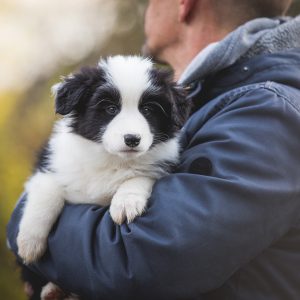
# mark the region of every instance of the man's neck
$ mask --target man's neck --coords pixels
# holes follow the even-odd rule
[[[223,39],[229,32],[227,31],[215,31],[212,29],[204,33],[198,32],[197,34],[193,32],[186,33],[184,37],[179,41],[177,45],[173,45],[173,46],[166,50],[163,56],[167,59],[164,60],[173,68],[174,72],[174,80],[178,81],[178,80],[186,68],[200,51],[201,51],[210,44],[218,41]]]

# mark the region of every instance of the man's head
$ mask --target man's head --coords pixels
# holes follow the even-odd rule
[[[166,47],[172,47],[175,42],[176,44],[179,35],[178,28],[178,1],[170,0],[150,0],[146,11],[144,29],[146,38],[146,42],[143,49],[146,53],[158,59]]]
[[[152,56],[157,60],[169,63],[175,69],[175,73],[180,73],[197,53],[210,43],[220,40],[237,27],[250,20],[255,18],[266,17],[271,18],[284,15],[293,0],[150,0],[145,15],[145,33],[146,41],[143,50],[144,54]]]

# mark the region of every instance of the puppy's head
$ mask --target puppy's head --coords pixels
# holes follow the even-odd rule
[[[101,143],[107,152],[123,157],[131,158],[142,155],[155,145],[173,138],[185,122],[189,112],[182,90],[171,81],[169,72],[154,69],[150,60],[139,57],[131,57],[115,56],[99,62],[98,66],[94,68],[84,68],[79,72],[65,78],[63,82],[55,86],[56,104],[56,112],[70,119],[73,132],[97,143]]]

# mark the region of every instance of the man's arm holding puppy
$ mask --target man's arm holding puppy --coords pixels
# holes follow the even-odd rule
[[[294,139],[295,128],[299,128],[297,113],[291,106],[286,106],[273,92],[263,89],[249,93],[224,107],[223,110],[211,117],[215,113],[214,106],[201,112],[202,118],[194,117],[187,123],[183,138],[186,142],[177,173],[164,177],[155,184],[146,213],[129,224],[116,225],[112,220],[107,208],[85,205],[67,205],[48,239],[48,250],[43,258],[31,268],[66,289],[89,299],[200,299],[201,295],[219,288],[238,270],[281,238],[297,222],[300,205],[298,198],[293,196],[295,192],[295,178],[300,178],[299,169],[293,166],[299,162],[298,153],[291,150],[300,148],[300,140]],[[9,242],[13,250],[17,253],[16,238],[23,205],[26,200],[24,196],[19,204],[8,227]],[[274,165],[274,155],[288,151],[289,155],[284,160],[278,159]],[[276,150],[272,155],[268,146],[271,145]],[[207,168],[202,165],[210,161],[212,166]],[[252,131],[253,123],[258,126],[259,130]],[[206,171],[199,169],[199,161]],[[285,136],[285,144],[282,143],[281,136]],[[258,107],[260,113],[256,114]]]

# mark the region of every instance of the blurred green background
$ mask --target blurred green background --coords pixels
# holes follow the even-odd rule
[[[31,173],[36,151],[47,138],[55,119],[54,108],[54,100],[51,96],[50,87],[60,80],[60,75],[66,75],[83,65],[95,65],[101,56],[117,54],[139,54],[143,39],[143,14],[146,1],[136,0],[55,0],[42,1],[38,0],[0,0],[0,152],[0,299],[9,300],[26,299],[17,269],[14,262],[14,257],[6,248],[5,228],[16,201],[23,189],[23,183]]]
[[[25,299],[17,268],[15,267],[13,255],[6,249],[5,228],[16,201],[23,190],[23,183],[31,173],[36,151],[47,138],[55,119],[53,98],[50,93],[50,86],[59,81],[60,75],[66,75],[75,69],[83,65],[96,64],[100,56],[104,56],[116,54],[139,54],[143,41],[143,15],[146,1],[140,0],[51,0],[46,1],[32,0],[1,0],[0,5],[0,157],[0,298],[7,300]],[[300,13],[300,0],[296,0],[291,10],[292,15]]]

